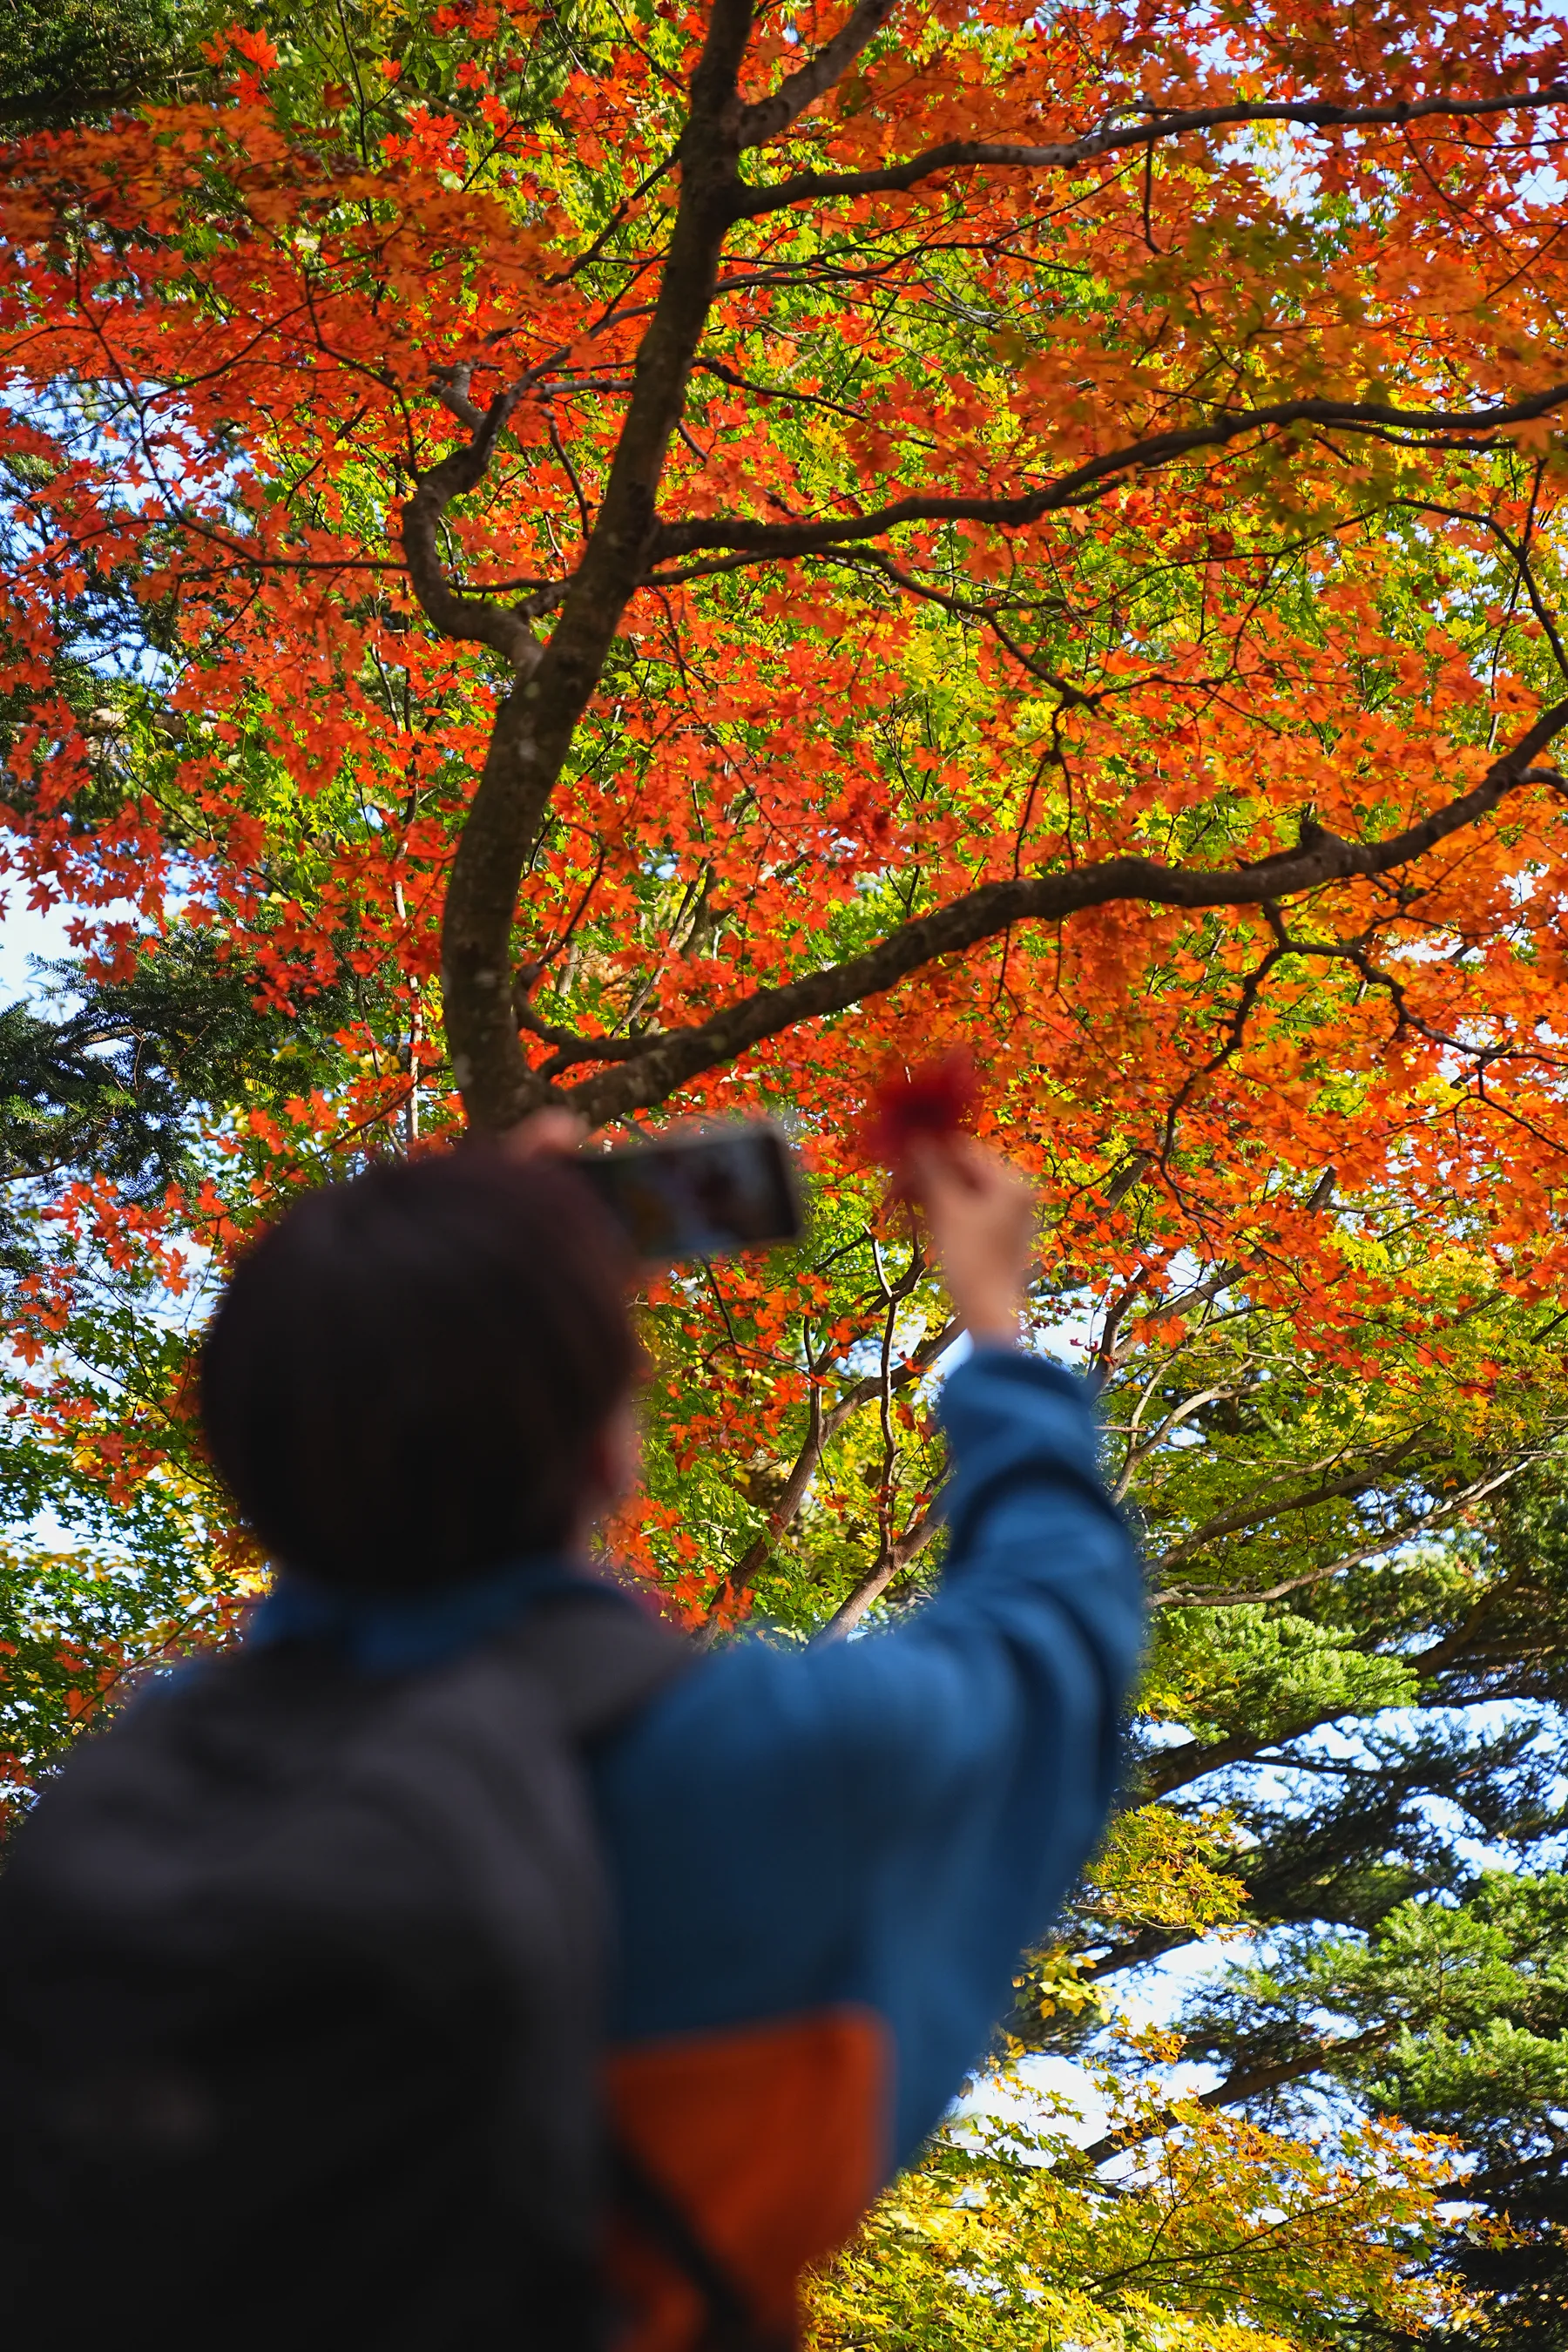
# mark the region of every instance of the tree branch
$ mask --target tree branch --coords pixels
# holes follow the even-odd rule
[[[1234,2073],[1215,2087],[1198,2095],[1196,2105],[1211,2110],[1232,2106],[1310,2075],[1342,2059],[1367,2052],[1392,2038],[1399,2029],[1400,2020],[1389,2020],[1352,2037],[1322,2036],[1301,2047],[1290,2058]],[[1141,2127],[1110,2132],[1076,2152],[1078,2161],[1095,2167],[1182,2123],[1182,2107],[1173,2106],[1149,2118]]]
[[[880,1393],[880,1375],[868,1375],[852,1384],[830,1409],[824,1411],[818,1391],[813,1391],[808,1432],[764,1529],[726,1573],[709,1607],[708,1622],[717,1632],[727,1597],[741,1591],[764,1568],[779,1537],[799,1513],[827,1446],[856,1412]],[[892,1373],[890,1386],[895,1391],[920,1379],[957,1339],[963,1326],[951,1319],[926,1338]]]
[[[699,1024],[668,1033],[647,1055],[572,1089],[573,1104],[594,1124],[661,1101],[691,1077],[804,1021],[837,1013],[891,988],[913,971],[1025,921],[1058,920],[1087,908],[1126,900],[1192,908],[1258,905],[1349,877],[1383,876],[1426,855],[1437,843],[1485,817],[1516,785],[1556,777],[1530,768],[1531,760],[1568,723],[1568,700],[1550,707],[1471,790],[1381,842],[1352,843],[1317,828],[1303,845],[1254,864],[1226,868],[1188,868],[1127,855],[1070,870],[992,881],[898,929],[860,954],[740,1000]]]
[[[1150,1609],[1172,1606],[1200,1608],[1266,1604],[1325,1581],[1330,1578],[1405,1545],[1510,1483],[1540,1457],[1531,1453],[1468,1486],[1401,1527],[1381,1532],[1376,1538],[1319,1567],[1269,1587],[1194,1592],[1173,1588],[1154,1591],[1147,1597]],[[1282,1507],[1288,1511],[1303,1506],[1292,1501]],[[1368,1486],[1379,1483],[1374,1475]]]
[[[1352,108],[1318,100],[1243,102],[1208,109],[1165,111],[1149,109],[1150,120],[1137,124],[1112,122],[1074,140],[1041,145],[955,140],[940,144],[900,163],[875,170],[840,173],[805,173],[746,193],[742,207],[748,218],[807,202],[887,193],[903,193],[938,173],[968,167],[1066,170],[1129,149],[1144,148],[1204,131],[1274,122],[1293,123],[1309,130],[1330,131],[1405,125],[1423,120],[1485,117],[1568,103],[1568,85],[1552,84],[1540,90],[1478,100],[1433,99]]]
[[[890,15],[892,0],[860,0],[837,36],[757,107],[742,106],[737,85],[752,25],[752,0],[713,0],[678,152],[681,184],[668,250],[633,370],[630,396],[598,511],[548,643],[541,650],[524,611],[497,609],[456,589],[440,564],[437,537],[447,503],[479,481],[521,385],[499,394],[480,420],[462,366],[438,379],[440,396],[469,430],[469,441],[420,478],[403,518],[409,572],[425,612],[445,635],[493,646],[514,666],[519,682],[501,706],[450,875],[443,931],[443,988],[453,1071],[473,1124],[502,1129],[554,1093],[561,1066],[531,1069],[511,1015],[510,973],[519,887],[581,718],[595,692],[626,604],[638,586],[667,584],[684,555],[723,548],[743,562],[850,546],[911,522],[973,520],[1006,529],[1097,497],[1115,477],[1301,423],[1357,434],[1492,436],[1568,402],[1568,383],[1489,410],[1433,415],[1379,404],[1303,400],[1222,415],[1104,453],[1037,488],[1006,499],[911,496],[869,514],[766,523],[731,517],[659,522],[657,494],[697,350],[717,289],[724,236],[748,205],[795,201],[807,191],[745,191],[738,174],[742,149],[780,133],[839,78]],[[1246,877],[1170,868],[1133,856],[1077,872],[993,883],[903,927],[866,954],[750,998],[692,1028],[658,1040],[574,1090],[592,1117],[658,1103],[686,1080],[782,1029],[884,990],[931,958],[959,951],[1023,919],[1050,919],[1122,898],[1192,907],[1256,903],[1262,891]],[[1321,129],[1546,106],[1568,96],[1557,87],[1509,98],[1356,109],[1260,103],[1107,124],[1071,149],[1100,152],[1240,121],[1293,121]],[[1389,842],[1373,846],[1330,841],[1286,856],[1268,877],[1271,897],[1354,873],[1384,873],[1483,813],[1525,772],[1523,746],[1484,788]],[[937,149],[892,173],[940,168],[964,149]],[[1016,151],[987,146],[978,160],[1013,159]],[[1017,149],[1016,158],[1055,157],[1055,151]]]
[[[710,516],[659,524],[654,542],[653,564],[678,560],[703,548],[737,550],[767,561],[878,537],[918,522],[976,521],[1005,529],[1025,527],[1049,513],[1089,502],[1086,495],[1123,472],[1157,469],[1201,450],[1224,447],[1245,435],[1306,423],[1352,433],[1403,431],[1461,436],[1488,435],[1541,417],[1568,402],[1568,383],[1558,383],[1521,401],[1489,409],[1449,413],[1406,409],[1382,403],[1304,398],[1226,414],[1205,425],[1176,429],[1101,453],[1036,490],[1004,498],[911,496],[865,514],[770,524],[739,517]],[[651,572],[646,584],[662,585],[697,574]]]
[[[743,109],[741,118],[741,147],[747,150],[778,135],[840,79],[848,67],[867,47],[892,12],[898,0],[860,0],[837,34],[783,82],[778,90],[767,99]]]
[[[876,1567],[858,1583],[816,1638],[821,1643],[843,1638],[858,1624],[888,1587],[930,1541],[942,1524],[942,1513],[934,1507],[923,1513],[897,1540],[889,1545]]]
[[[1224,1382],[1191,1393],[1163,1417],[1153,1429],[1143,1434],[1131,1433],[1121,1471],[1111,1490],[1114,1501],[1123,1501],[1138,1471],[1164,1438],[1206,1405],[1234,1397],[1238,1392],[1232,1382]]]
[[[1548,639],[1560,673],[1568,678],[1568,657],[1555,617],[1542,595],[1527,550],[1490,512],[1456,508],[1435,500],[1401,498],[1389,502],[1394,509],[1442,516],[1448,520],[1469,522],[1486,530],[1502,544],[1512,560],[1535,617]]]
[[[1393,1453],[1363,1461],[1354,1468],[1277,1501],[1266,1499],[1242,1504],[1217,1514],[1151,1564],[1155,1571],[1167,1572],[1221,1538],[1307,1509],[1325,1501],[1354,1498],[1403,1469],[1420,1464],[1420,1433],[1416,1433]],[[1164,1595],[1165,1602],[1180,1605],[1179,1596]]]
[[[437,532],[451,499],[476,488],[485,475],[494,446],[515,405],[516,392],[503,390],[482,413],[468,396],[468,370],[458,368],[447,372],[440,381],[439,396],[454,415],[471,427],[469,441],[417,478],[416,491],[402,510],[402,538],[409,577],[419,603],[435,627],[452,639],[487,644],[507,659],[521,677],[531,674],[541,656],[540,644],[525,617],[490,601],[464,596],[447,579],[438,553]]]
[[[1284,1750],[1311,1731],[1339,1719],[1347,1710],[1331,1706],[1274,1730],[1250,1729],[1206,1745],[1194,1740],[1179,1748],[1164,1749],[1144,1759],[1141,1775],[1147,1801],[1168,1796],[1233,1766],[1265,1759],[1278,1767],[1290,1768],[1296,1761]],[[1513,1575],[1482,1593],[1459,1623],[1426,1649],[1406,1656],[1405,1663],[1419,1681],[1426,1682],[1466,1664],[1490,1617],[1515,1580]],[[1483,1696],[1503,1697],[1534,1695],[1495,1680]],[[1473,1689],[1460,1699],[1428,1703],[1468,1705],[1476,1695]],[[1388,1654],[1373,1650],[1363,1654]]]

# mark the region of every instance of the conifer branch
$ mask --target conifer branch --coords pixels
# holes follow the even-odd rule
[[[1541,1458],[1531,1452],[1477,1479],[1398,1527],[1379,1531],[1374,1538],[1319,1566],[1269,1586],[1194,1591],[1179,1587],[1160,1588],[1148,1595],[1149,1607],[1211,1608],[1265,1605],[1315,1586],[1354,1567],[1383,1557],[1448,1521],[1512,1482]],[[1365,1493],[1383,1483],[1390,1465],[1380,1460],[1354,1493]],[[1282,1507],[1287,1510],[1306,1507],[1294,1497]],[[1166,1565],[1163,1559],[1152,1564],[1156,1573]],[[1319,1495],[1306,1500],[1334,1499]],[[1198,1531],[1212,1541],[1212,1531]]]
[[[1248,2068],[1237,2069],[1212,2089],[1197,2095],[1194,2105],[1214,2111],[1238,2105],[1379,2047],[1398,2032],[1401,2020],[1389,2020],[1352,2036],[1321,2035],[1300,2046],[1287,2057]],[[1183,2106],[1177,2103],[1143,2119],[1136,2127],[1126,2127],[1108,2133],[1077,2151],[1074,2160],[1092,2168],[1182,2125]]]

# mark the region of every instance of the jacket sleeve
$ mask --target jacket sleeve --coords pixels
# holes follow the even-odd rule
[[[628,2035],[713,2025],[844,2000],[877,2013],[892,2044],[889,2158],[902,2163],[941,2118],[1009,2003],[1019,1953],[1038,1937],[1100,1832],[1115,1790],[1121,1721],[1142,1635],[1140,1578],[1131,1538],[1097,1474],[1095,1423],[1086,1390],[1072,1375],[1030,1354],[984,1348],[951,1375],[941,1403],[954,1463],[946,1499],[951,1553],[940,1593],[899,1627],[795,1654],[761,1643],[740,1643],[676,1685],[616,1754],[602,1782],[624,1885],[623,1988],[617,2030]]]
[[[960,1788],[991,1815],[998,1840],[993,1866],[1020,1888],[1022,1934],[1037,1934],[1098,1836],[1115,1792],[1123,1709],[1137,1665],[1142,1633],[1142,1581],[1131,1539],[1098,1473],[1096,1427],[1087,1388],[1073,1375],[1037,1356],[993,1348],[975,1352],[947,1381],[940,1408],[953,1463],[942,1506],[951,1536],[946,1570],[939,1595],[905,1626],[873,1640],[855,1664],[866,1679],[870,1749],[856,1760],[868,1810],[941,1811]],[[1022,1810],[1016,1824],[1004,1818],[1009,1800]],[[1036,1892],[1026,1892],[1032,1863],[1038,1873]]]

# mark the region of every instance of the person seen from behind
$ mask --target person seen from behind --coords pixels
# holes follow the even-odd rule
[[[799,2274],[835,2249],[943,2116],[1009,2004],[1019,1954],[1038,1939],[1107,1820],[1142,1621],[1134,1549],[1098,1475],[1093,1413],[1079,1381],[1018,1344],[1034,1234],[1029,1190],[1000,1158],[966,1137],[919,1148],[912,1170],[935,1258],[973,1349],[945,1382],[948,1558],[936,1596],[888,1629],[799,1651],[749,1638],[700,1655],[590,1562],[594,1528],[637,1476],[626,1247],[560,1150],[573,1129],[547,1113],[510,1149],[475,1147],[381,1168],[296,1204],[237,1265],[205,1346],[201,1402],[212,1458],[279,1573],[240,1649],[157,1679],[64,1765],[20,1832],[0,1885],[0,2339],[9,2343],[428,2352],[761,2352],[794,2342]]]

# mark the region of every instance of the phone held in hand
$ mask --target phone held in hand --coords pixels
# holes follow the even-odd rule
[[[793,1152],[782,1130],[765,1119],[706,1128],[602,1153],[584,1153],[576,1162],[604,1204],[626,1233],[639,1258],[651,1263],[705,1258],[797,1239],[803,1231],[802,1206]]]

